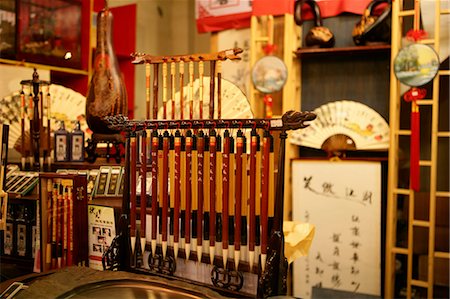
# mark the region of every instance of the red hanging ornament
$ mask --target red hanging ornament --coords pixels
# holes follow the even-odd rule
[[[416,42],[427,37],[427,32],[423,30],[409,30],[406,35],[406,38],[409,40]]]
[[[273,114],[272,108],[273,106],[273,99],[270,94],[266,94],[264,97],[265,111],[265,118],[272,118]]]
[[[420,114],[419,107],[416,101],[422,99],[426,96],[426,89],[414,87],[405,93],[403,97],[406,102],[411,102],[411,116],[410,125],[411,129],[410,144],[410,188],[416,192],[420,190],[420,167],[419,163],[420,159]]]

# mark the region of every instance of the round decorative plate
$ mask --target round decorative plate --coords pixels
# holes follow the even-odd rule
[[[288,73],[287,72],[287,68],[283,61],[279,58],[275,56],[265,56],[257,61],[253,67],[252,72],[252,80],[254,85],[257,90],[263,93],[271,93],[279,91],[282,89],[286,82]]]
[[[436,75],[439,69],[440,64],[438,55],[432,47],[422,44],[412,44],[402,49],[401,49],[395,58],[394,63],[394,72],[398,80],[402,83],[408,86],[415,87],[421,86],[431,81]]]

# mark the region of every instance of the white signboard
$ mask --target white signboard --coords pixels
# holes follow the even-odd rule
[[[103,270],[102,261],[102,255],[109,247],[116,234],[115,229],[114,209],[111,207],[107,207],[92,205],[88,205],[88,213],[89,247],[89,266],[94,269]]]
[[[306,299],[311,298],[313,287],[373,295],[380,295],[381,271],[380,253],[381,249],[380,239],[381,223],[381,166],[379,162],[354,161],[339,161],[295,160],[292,167],[293,193],[293,220],[311,223],[316,226],[316,233],[308,256],[295,261],[293,274],[294,296]]]

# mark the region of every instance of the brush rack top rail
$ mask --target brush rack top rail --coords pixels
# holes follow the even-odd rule
[[[162,129],[207,129],[246,128],[260,128],[268,130],[284,131],[302,129],[308,127],[307,121],[313,121],[317,116],[311,112],[299,112],[291,110],[287,112],[279,119],[231,119],[187,120],[130,120],[125,116],[119,115],[106,117],[106,119],[109,124],[110,128],[129,132],[134,131]]]
[[[221,51],[215,53],[195,54],[182,55],[164,56],[155,56],[143,53],[132,53],[131,56],[135,59],[131,62],[134,64],[142,64],[146,63],[155,64],[171,62],[185,62],[216,61],[220,60],[223,61],[228,59],[231,60],[238,60],[242,59],[237,55],[243,52],[243,50],[239,48],[230,49]]]

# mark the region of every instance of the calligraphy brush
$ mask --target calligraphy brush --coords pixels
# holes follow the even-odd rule
[[[205,138],[204,134],[202,130],[200,130],[197,136],[197,197],[197,221],[196,226],[197,244],[197,261],[201,263],[202,253],[202,230],[204,201],[204,160],[205,142]]]
[[[168,164],[170,143],[170,136],[168,131],[164,131],[163,140],[162,173],[162,233],[162,250],[163,258],[166,258],[168,235],[168,214],[169,204],[168,200],[169,200],[168,196],[169,166]]]
[[[210,219],[210,202],[209,198],[210,194],[210,151],[209,147],[210,147],[208,134],[204,134],[204,142],[203,165],[203,223],[203,239],[202,254],[204,251],[209,252],[210,234],[210,225],[209,227]]]
[[[216,141],[216,158],[215,177],[216,175],[215,183],[216,185],[215,190],[215,211],[216,215],[215,218],[211,218],[215,221],[215,242],[218,243],[214,248],[217,247],[217,250],[222,247],[222,203],[222,191],[223,193],[222,186],[223,182],[222,173],[222,163],[223,159],[222,144],[222,139],[221,135],[217,132]],[[213,262],[215,258],[214,256]]]
[[[132,131],[130,134],[130,146],[131,154],[130,179],[130,202],[131,206],[130,217],[130,230],[131,250],[132,250],[131,254],[134,256],[136,240],[136,215],[137,211],[136,206],[136,193],[137,177],[136,179],[137,173],[136,167],[137,161],[137,155],[136,136],[136,132]]]
[[[241,221],[241,226],[240,235],[241,233],[240,241],[241,253],[241,257],[245,257],[249,255],[247,254],[248,250],[248,235],[247,228],[248,230],[247,221],[248,213],[249,189],[248,182],[249,178],[248,175],[248,171],[247,164],[248,166],[247,152],[246,147],[247,149],[247,142],[246,138],[245,133],[243,133],[242,160],[242,183],[241,216],[240,215]]]
[[[51,264],[52,269],[55,269],[57,265],[57,236],[56,238],[57,232],[57,202],[59,194],[59,184],[55,182],[54,183],[53,187],[52,208],[52,262],[52,266]]]
[[[224,133],[223,147],[222,162],[222,177],[223,181],[222,186],[223,191],[222,192],[222,253],[223,267],[225,270],[227,266],[228,252],[228,245],[229,237],[228,239],[229,211],[229,198],[230,194],[229,190],[230,180],[230,168],[229,170],[230,162],[230,158],[231,140],[230,135],[228,129]]]
[[[174,212],[173,216],[174,216],[174,243],[173,247],[175,260],[178,256],[179,242],[180,231],[179,233],[180,221],[180,216],[181,194],[181,156],[182,142],[182,138],[181,134],[179,130],[175,131],[174,146],[175,157],[174,166],[174,179],[170,185],[174,185],[174,193],[171,193],[171,197],[174,197]]]
[[[261,201],[261,268],[263,272],[265,269],[265,265],[267,257],[267,251],[268,229],[268,212],[269,184],[269,180],[270,172],[269,174],[270,152],[270,133],[266,130],[264,133],[263,140],[262,171],[262,187],[261,194],[262,192]]]
[[[169,240],[168,244],[173,248],[174,242],[174,222],[175,188],[176,188],[175,183],[175,155],[174,140],[174,136],[171,131],[170,135],[169,148],[169,164],[168,168],[169,174],[169,189],[170,187],[169,194],[169,223],[168,221],[169,227]]]
[[[51,179],[47,179],[47,197],[48,195],[47,204],[47,240],[46,255],[46,260],[45,258],[46,267],[44,268],[48,269],[51,268],[52,248],[52,220],[53,198],[52,200],[53,194],[53,190],[52,181]]]
[[[242,179],[243,169],[242,158],[244,147],[244,137],[242,131],[238,130],[236,141],[236,150],[235,159],[236,163],[235,190],[235,219],[234,242],[234,254],[235,270],[238,271],[240,257],[241,233],[242,215],[242,189],[243,177]]]
[[[147,189],[146,185],[147,179],[147,137],[146,130],[143,130],[141,134],[141,152],[140,150],[141,162],[141,181],[140,204],[140,239],[142,255],[145,253],[146,236],[145,230],[146,226],[146,218],[147,196]]]
[[[20,93],[21,103],[21,162],[22,170],[25,170],[26,164],[26,160],[25,141],[25,111],[26,103],[25,98],[24,87],[22,84],[22,89]]]
[[[209,134],[209,142],[210,162],[209,169],[210,199],[209,197],[210,203],[209,236],[210,241],[209,248],[210,262],[212,265],[214,260],[215,254],[215,249],[216,227],[216,170],[216,161],[217,143],[217,139],[215,130],[211,130]]]
[[[185,150],[186,154],[185,167],[185,179],[184,183],[186,187],[185,188],[186,199],[185,222],[185,259],[188,260],[190,256],[190,247],[191,221],[192,193],[192,157],[193,139],[191,130],[186,131],[186,137]]]
[[[256,155],[257,149],[259,142],[259,136],[254,128],[251,133],[250,152],[250,164],[249,175],[250,179],[249,204],[249,257],[249,262],[250,272],[252,272],[254,262],[255,250],[255,245],[256,225],[255,221],[256,215],[256,178],[257,174],[256,165]]]
[[[72,266],[73,262],[73,198],[72,187],[69,186],[68,191],[68,200],[67,205],[68,211],[67,224],[68,222],[67,229],[67,245],[68,249],[67,256],[67,266]]]
[[[152,191],[151,210],[152,223],[151,228],[152,228],[151,235],[151,247],[152,253],[154,256],[156,252],[157,234],[157,230],[158,222],[157,224],[158,206],[158,160],[159,138],[157,130],[152,131],[151,144],[151,155],[152,159],[151,164]]]

